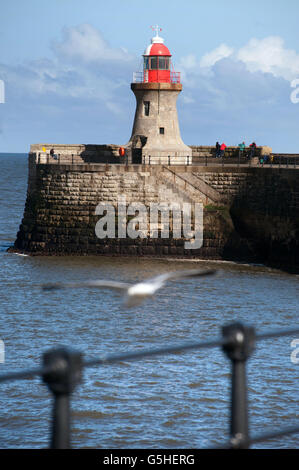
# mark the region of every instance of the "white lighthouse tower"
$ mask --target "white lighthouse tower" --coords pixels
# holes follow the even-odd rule
[[[177,98],[182,89],[179,72],[175,72],[172,68],[170,50],[164,45],[164,41],[159,35],[160,28],[155,26],[156,34],[152,39],[151,43],[146,49],[143,56],[143,71],[134,73],[131,88],[136,98],[136,109],[131,138],[126,147],[129,159],[133,163],[158,164],[190,164],[192,160],[192,149],[184,144],[180,134],[176,104]]]

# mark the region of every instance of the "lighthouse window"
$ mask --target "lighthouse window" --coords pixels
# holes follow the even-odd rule
[[[159,69],[162,70],[168,70],[169,68],[169,58],[165,57],[159,57]]]
[[[156,57],[152,57],[150,63],[150,67],[152,70],[156,70],[158,67],[157,68],[158,64],[158,60],[157,60],[158,58]]]
[[[149,59],[148,57],[144,57],[144,69],[147,70],[149,69]]]
[[[150,103],[151,102],[147,101],[142,102],[144,103],[144,114],[145,116],[149,116],[150,104]]]
[[[160,134],[164,135],[164,127],[160,127],[159,132],[160,130]]]

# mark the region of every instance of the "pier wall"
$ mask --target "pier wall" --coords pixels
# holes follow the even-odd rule
[[[186,166],[95,164],[54,164],[36,163],[36,154],[30,153],[29,160],[28,192],[23,218],[13,250],[38,255],[98,255],[171,256],[210,259],[221,259],[254,262],[261,262],[297,272],[299,263],[298,247],[299,231],[299,208],[298,169],[252,168]],[[153,202],[204,203],[204,220],[203,247],[193,250],[185,248],[184,238],[149,238],[129,238],[99,239],[94,232],[99,218],[95,209],[100,202],[108,202],[116,206],[120,195],[125,195],[127,203],[140,202],[148,206]]]

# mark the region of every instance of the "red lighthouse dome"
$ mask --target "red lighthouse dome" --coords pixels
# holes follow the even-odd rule
[[[164,41],[162,37],[157,36],[153,38],[152,37],[152,42],[147,48],[145,51],[144,56],[162,56],[171,57],[171,55],[169,49],[164,45]],[[160,41],[161,42],[156,42],[156,41]]]
[[[180,79],[179,75],[181,75],[171,71],[171,54],[168,48],[164,44],[164,39],[160,37],[158,33],[160,29],[157,25],[156,28],[156,35],[152,38],[151,43],[146,49],[143,55],[144,60],[143,65],[143,82],[162,83],[180,83]]]

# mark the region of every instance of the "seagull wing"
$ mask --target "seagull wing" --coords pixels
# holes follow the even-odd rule
[[[157,291],[163,287],[166,281],[174,279],[182,279],[192,277],[204,277],[216,274],[217,270],[200,270],[184,270],[165,273],[159,275],[145,280],[134,285],[128,290],[127,305],[129,307],[138,305],[145,299],[150,296],[154,295]]]
[[[208,270],[196,269],[194,270],[186,270],[174,271],[166,273],[164,273],[149,279],[147,279],[143,282],[150,283],[157,283],[157,284],[161,283],[161,287],[167,280],[182,279],[192,277],[205,277],[215,275],[217,272],[217,270]]]
[[[41,287],[45,290],[52,290],[68,288],[94,287],[99,288],[109,288],[120,291],[127,291],[131,284],[126,283],[122,282],[106,280],[91,280],[87,281],[74,282],[64,283],[51,283],[45,284]]]

